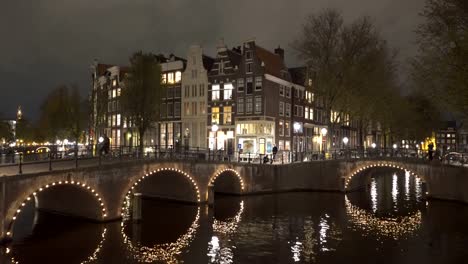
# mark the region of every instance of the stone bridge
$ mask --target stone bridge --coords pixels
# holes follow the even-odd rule
[[[212,162],[204,161],[161,161],[153,160],[122,162],[93,167],[80,168],[0,177],[0,239],[7,242],[13,236],[15,220],[20,217],[22,208],[28,203],[35,203],[36,209],[102,222],[117,220],[126,214],[127,204],[136,193],[146,196],[192,203],[212,203],[215,192],[237,195],[294,191],[331,191],[346,192],[361,189],[369,183],[373,173],[383,169],[396,169],[408,171],[413,175],[420,178],[425,183],[428,197],[468,202],[468,168],[445,165],[416,160],[374,159],[340,160],[317,161],[279,165],[261,164]]]

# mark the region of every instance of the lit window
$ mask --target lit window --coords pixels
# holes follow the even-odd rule
[[[279,136],[284,136],[284,122],[285,121],[281,120],[279,122]]]
[[[313,108],[310,108],[309,111],[309,118],[310,120],[314,120],[314,115]]]
[[[232,107],[230,106],[226,106],[224,107],[223,108],[223,124],[231,124],[232,120]]]
[[[309,107],[305,107],[305,114],[304,112],[305,119],[309,119]]]
[[[285,127],[284,125],[285,129],[285,136],[290,136],[290,124],[289,122],[285,122]]]
[[[164,72],[162,75],[162,83],[165,84],[167,83],[167,76]]]
[[[117,93],[116,89],[113,89],[112,92],[112,98],[116,98],[117,94]]]
[[[168,82],[169,84],[173,84],[174,82],[174,73],[170,72],[172,73],[168,73]]]
[[[115,78],[112,82],[112,86],[114,87],[117,86],[117,81]]]
[[[177,83],[181,81],[181,72],[179,71],[178,70],[175,74],[175,82]]]
[[[220,111],[219,107],[212,107],[211,111],[212,115],[211,123],[214,124],[219,124],[220,119],[219,118],[219,111]]]
[[[223,99],[226,100],[231,100],[232,98],[232,93],[233,87],[232,83],[228,83],[224,84],[224,92],[223,96],[224,95]]]
[[[121,114],[117,114],[117,116],[116,125],[119,126],[121,125]]]
[[[285,151],[290,151],[290,141],[285,141],[285,149],[284,147]]]
[[[121,94],[121,88],[118,88],[117,91],[117,96],[120,96]]]
[[[213,84],[212,87],[212,98],[213,102],[215,100],[219,100],[220,98],[220,85],[218,84]]]

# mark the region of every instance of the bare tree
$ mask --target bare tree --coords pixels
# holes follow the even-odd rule
[[[444,109],[448,109],[468,117],[468,2],[465,0],[427,0],[426,5],[421,15],[426,21],[418,27],[419,55],[412,60],[413,71],[412,76],[417,89],[431,100],[442,103],[439,105]]]
[[[159,120],[160,114],[160,104],[163,91],[161,72],[161,68],[156,56],[152,54],[144,54],[141,52],[136,52],[130,59],[131,66],[122,91],[121,98],[121,105],[123,113],[130,119],[139,132],[139,143],[140,153],[143,153],[144,143],[144,137],[145,133],[153,124]]]

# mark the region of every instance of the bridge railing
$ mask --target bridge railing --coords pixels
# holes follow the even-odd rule
[[[124,146],[111,148],[107,151],[95,151],[99,148],[90,148],[86,150],[78,151],[70,151],[39,153],[14,153],[10,155],[2,155],[0,159],[0,175],[16,174],[20,174],[24,172],[33,172],[69,168],[87,167],[122,162],[137,160],[169,160],[174,161],[178,160],[235,163],[276,164],[284,164],[302,162],[314,162],[326,160],[361,159],[380,159],[384,158],[428,160],[430,155],[425,151],[419,150],[387,148],[334,149],[329,151],[292,151],[280,150],[277,154],[269,153],[261,153],[237,152],[221,150],[213,150],[205,148],[192,148],[172,146],[164,146],[152,145],[143,147],[143,152],[137,147]],[[468,159],[460,159],[464,161]],[[462,162],[462,166],[466,163]]]

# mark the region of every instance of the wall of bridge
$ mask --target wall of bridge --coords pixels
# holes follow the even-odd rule
[[[4,177],[0,177],[0,237],[5,238],[18,211],[31,195],[43,188],[39,196],[39,206],[48,210],[99,221],[109,221],[121,218],[124,199],[129,195],[129,191],[140,192],[148,195],[196,203],[207,203],[208,185],[219,184],[218,191],[230,193],[229,185],[234,184],[232,176],[238,176],[240,185],[230,191],[234,193],[238,192],[241,185],[241,194],[251,194],[296,191],[351,191],[367,186],[375,168],[380,167],[405,169],[411,171],[425,182],[429,197],[459,201],[468,203],[468,168],[442,165],[433,163],[384,160],[332,160],[330,161],[274,165],[235,163],[231,164],[187,161],[175,162],[138,161],[107,165],[96,168],[84,168]],[[223,172],[230,173],[228,181],[222,182]],[[65,184],[73,186],[73,192],[59,186]],[[169,174],[177,174],[177,180],[170,181]],[[219,175],[220,182],[213,180]],[[49,193],[48,188],[57,190]],[[159,184],[157,176],[162,178]]]

